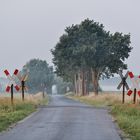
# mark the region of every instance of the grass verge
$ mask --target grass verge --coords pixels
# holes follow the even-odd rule
[[[37,105],[41,104],[43,105],[47,105],[48,101],[48,98],[42,99],[42,95],[41,94],[37,94],[35,95],[29,95],[32,97],[26,96],[26,97],[24,102],[21,101],[21,99],[17,98],[14,99],[14,104],[12,107],[10,100],[10,98],[8,97],[0,97],[0,132],[7,129],[9,126],[23,119],[27,116],[35,111],[36,111],[37,107]]]
[[[75,96],[67,96],[70,98],[84,103],[98,107],[110,107],[111,111],[112,116],[113,115],[117,122],[122,131],[125,132],[126,135],[124,136],[132,140],[140,140],[140,105],[137,104],[137,105],[132,104],[129,99],[126,101],[127,103],[122,105],[121,102],[121,95],[107,94],[102,94],[98,96],[96,96],[92,95],[83,97],[82,95],[81,97]]]

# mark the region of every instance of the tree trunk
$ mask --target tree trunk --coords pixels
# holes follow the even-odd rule
[[[82,74],[82,94],[83,96],[87,95],[87,90],[86,77],[85,79],[86,75],[85,77],[85,71],[83,69]]]
[[[92,70],[92,74],[93,86],[95,94],[96,95],[98,95],[99,87],[99,72],[96,70]]]
[[[76,73],[74,77],[75,87],[75,94],[78,95],[78,83],[77,79],[77,75]]]
[[[85,80],[84,71],[82,71],[82,96],[86,95],[85,94]]]
[[[86,90],[88,96],[89,94],[89,89],[90,83],[89,76],[89,72],[88,70],[86,77],[87,82],[86,83]]]
[[[77,85],[78,93],[79,97],[82,93],[82,86],[81,77],[81,73],[79,71],[78,76]]]

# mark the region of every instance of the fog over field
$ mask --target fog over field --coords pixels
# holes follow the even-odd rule
[[[57,42],[59,38],[64,32],[65,27],[73,24],[79,23],[86,18],[93,19],[98,22],[103,23],[106,29],[112,32],[116,32],[117,31],[125,33],[130,33],[131,37],[132,45],[134,48],[131,54],[131,56],[127,62],[130,70],[134,71],[134,73],[139,74],[140,66],[139,62],[140,42],[139,36],[140,28],[139,29],[140,21],[139,17],[140,15],[140,7],[139,9],[140,1],[138,0],[116,0],[118,1],[110,0],[105,1],[101,0],[67,0],[58,0],[60,1],[52,0],[5,0],[1,0],[0,3],[0,76],[5,76],[2,72],[3,69],[8,68],[12,72],[16,68],[21,69],[24,64],[31,58],[38,58],[46,60],[52,65],[52,56],[50,50],[54,47]]]

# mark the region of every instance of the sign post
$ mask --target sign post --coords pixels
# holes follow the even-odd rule
[[[134,91],[134,95],[133,102],[135,105],[136,101],[136,97],[137,89],[135,87]]]
[[[14,95],[13,90],[13,83],[11,86],[11,104],[13,105],[14,104],[13,99],[13,93]]]
[[[19,86],[15,83],[17,82],[15,82],[18,71],[17,68],[12,76],[11,76],[9,72],[7,71],[9,70],[5,70],[4,72],[6,75],[9,81],[9,83],[7,87],[6,88],[6,92],[10,92],[11,90],[11,103],[13,106],[14,102],[14,87],[18,92],[19,90]]]
[[[125,101],[125,78],[123,76],[123,92],[122,103],[126,102]]]
[[[25,92],[26,88],[25,84],[26,80],[27,82],[28,76],[27,74],[22,76],[19,72],[17,75],[17,76],[21,83],[21,87],[22,97],[22,101],[24,101],[25,97]]]
[[[129,89],[129,87],[126,81],[126,80],[128,77],[128,71],[124,77],[121,71],[119,71],[119,74],[122,80],[118,86],[117,88],[118,90],[122,87],[123,87],[122,96],[122,102],[124,105],[125,99],[125,87],[128,91]]]
[[[25,81],[21,81],[22,91],[22,99],[24,102],[24,91],[25,85]]]

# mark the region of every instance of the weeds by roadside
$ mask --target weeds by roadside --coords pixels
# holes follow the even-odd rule
[[[48,99],[46,98],[42,99],[42,95],[40,92],[39,94],[33,95],[29,95],[25,97],[25,101],[23,103],[21,100],[18,96],[16,97],[15,97],[14,101],[14,105],[12,106],[11,104],[10,97],[2,97],[1,95],[0,100],[0,132],[7,129],[8,127],[14,123],[16,123],[16,122],[21,120],[33,112],[37,110],[36,109],[37,105],[41,104],[46,105],[48,103]]]

